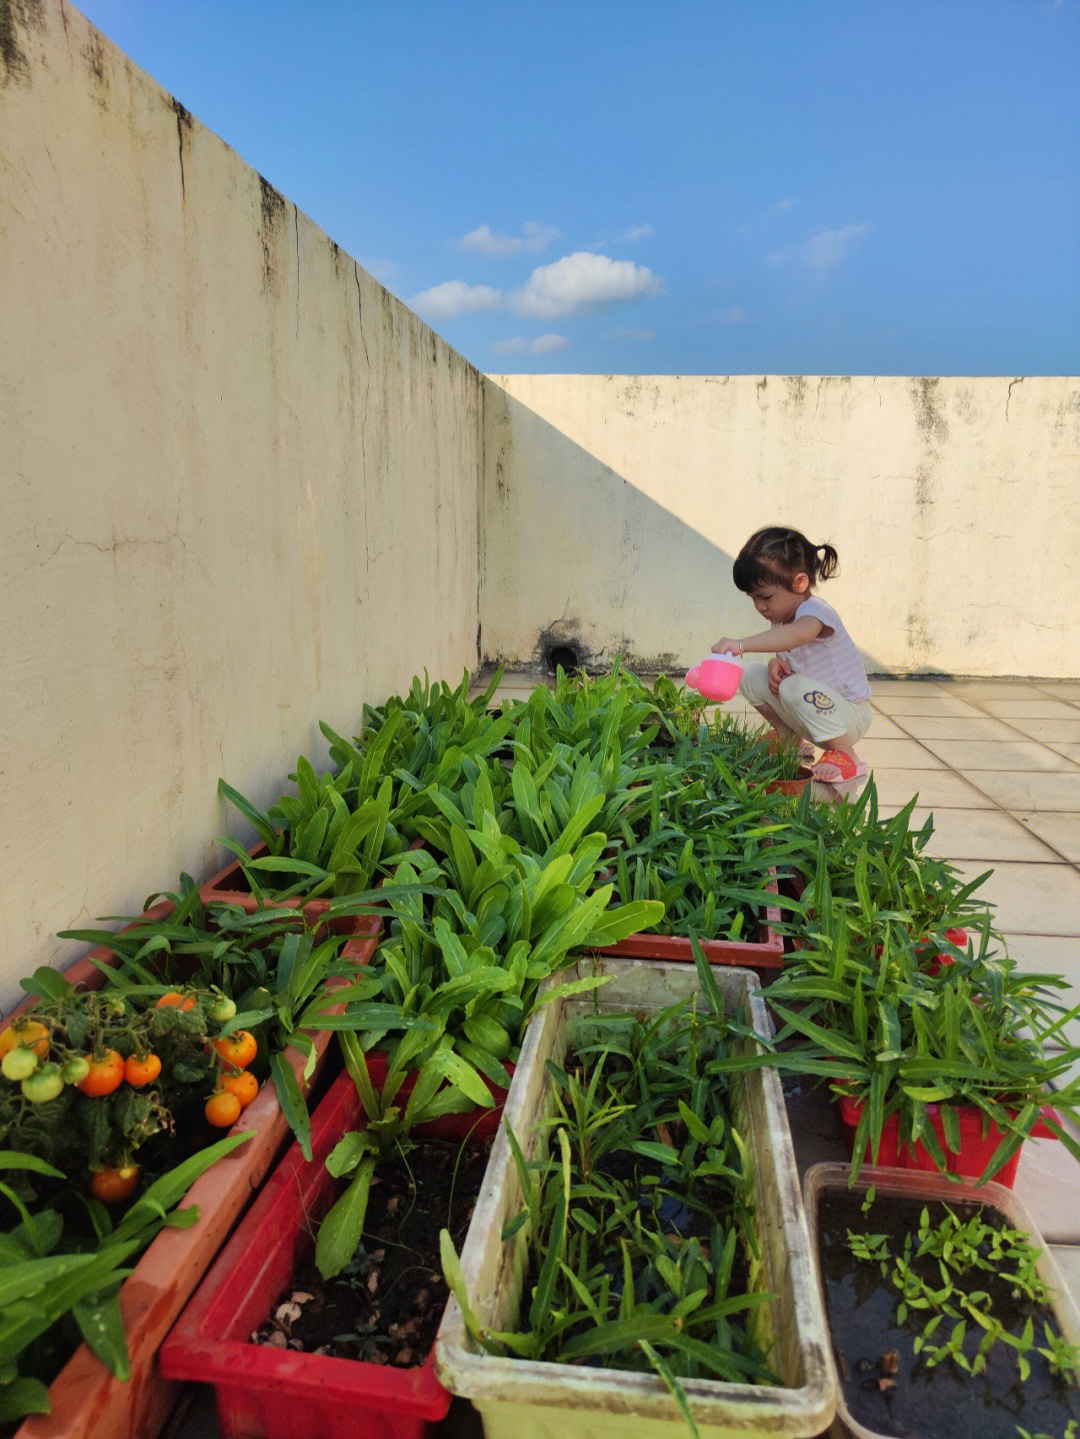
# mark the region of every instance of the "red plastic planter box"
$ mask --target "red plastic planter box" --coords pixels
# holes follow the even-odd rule
[[[927,1108],[931,1124],[945,1154],[947,1171],[965,1178],[979,1179],[1002,1139],[1003,1133],[996,1124],[988,1121],[985,1136],[983,1130],[984,1114],[975,1107],[960,1107],[958,1113],[960,1132],[960,1151],[954,1155],[947,1147],[938,1106],[930,1103]],[[940,1173],[933,1158],[921,1141],[917,1141],[913,1149],[899,1142],[899,1116],[893,1115],[886,1122],[882,1131],[878,1156],[874,1162],[869,1144],[862,1162],[882,1168],[915,1169]],[[856,1129],[863,1109],[862,1102],[844,1094],[837,1096],[837,1111],[843,1136],[849,1152],[853,1152]],[[1020,1150],[989,1178],[1006,1187],[1013,1188],[1020,1160]],[[1031,1132],[1032,1137],[1055,1138],[1053,1132],[1039,1121]],[[1048,1108],[1043,1113],[1056,1119],[1056,1112]]]
[[[760,927],[758,940],[700,940],[701,948],[708,962],[714,965],[733,965],[769,970],[783,968],[783,937],[772,927],[781,919],[778,905],[768,905],[765,921]],[[694,963],[694,958],[689,937],[642,932],[625,938],[613,945],[592,948],[590,952],[621,957]],[[778,896],[777,880],[774,870],[765,890]]]
[[[328,1209],[340,1184],[325,1169],[325,1159],[342,1134],[362,1121],[362,1107],[349,1075],[341,1073],[312,1117],[312,1162],[306,1163],[295,1143],[267,1183],[160,1350],[160,1369],[168,1378],[205,1382],[215,1386],[219,1424],[224,1439],[292,1439],[299,1434],[316,1434],[321,1439],[420,1439],[447,1413],[451,1397],[434,1376],[434,1351],[419,1368],[407,1369],[279,1349],[247,1342],[313,1249],[312,1221]]]
[[[229,1133],[250,1133],[252,1137],[202,1175],[190,1189],[182,1204],[199,1208],[199,1221],[190,1229],[165,1228],[148,1247],[121,1288],[120,1304],[131,1362],[130,1380],[120,1380],[82,1343],[49,1388],[51,1414],[26,1418],[14,1439],[145,1439],[159,1432],[176,1402],[178,1386],[163,1377],[155,1363],[158,1349],[236,1221],[258,1189],[290,1132],[272,1081],[267,1081]],[[332,923],[335,932],[353,934],[342,954],[366,965],[377,945],[381,922],[370,917],[353,917]],[[102,988],[106,975],[90,960],[94,958],[114,967],[117,956],[102,946],[64,972],[70,983],[86,989]],[[326,1062],[331,1031],[312,1033],[318,1057],[312,1083]],[[300,1082],[307,1056],[290,1048],[285,1054]],[[167,900],[147,911],[143,919],[166,918],[174,906]],[[19,1011],[32,1009],[32,998]]]

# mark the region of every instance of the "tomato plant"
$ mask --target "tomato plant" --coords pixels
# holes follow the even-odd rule
[[[190,1012],[197,1004],[197,997],[191,994],[185,995],[177,991],[171,991],[162,995],[156,1002],[155,1008],[178,1008],[185,1012]]]
[[[238,1069],[245,1069],[256,1056],[258,1046],[254,1035],[248,1030],[240,1030],[233,1034],[216,1038],[212,1042],[213,1047],[224,1062]]]
[[[210,1018],[217,1023],[224,1024],[235,1017],[237,1010],[235,1002],[227,996],[220,996],[210,1008]]]
[[[88,1076],[90,1067],[88,1059],[82,1055],[72,1055],[64,1063],[62,1067],[62,1073],[66,1084],[77,1086],[83,1080]]]
[[[116,1049],[106,1048],[101,1056],[96,1053],[89,1057],[89,1066],[87,1076],[76,1086],[84,1093],[92,1097],[98,1097],[113,1093],[123,1081],[125,1070],[125,1061]]]
[[[229,1128],[239,1117],[243,1107],[239,1097],[234,1093],[224,1090],[218,1090],[211,1095],[204,1106],[204,1113],[208,1122],[215,1127]]]
[[[19,1046],[33,1050],[39,1059],[46,1059],[50,1045],[50,1028],[38,1021],[24,1017],[14,1021],[0,1033],[0,1059]]]
[[[140,1171],[138,1165],[129,1164],[116,1167],[105,1167],[94,1171],[91,1177],[90,1186],[91,1193],[103,1203],[110,1204],[118,1203],[129,1197],[134,1191],[139,1181]]]
[[[8,1051],[0,1062],[0,1069],[5,1077],[13,1082],[22,1081],[34,1073],[38,1067],[38,1056],[32,1048],[19,1046]]]
[[[161,1075],[162,1061],[154,1052],[142,1056],[135,1054],[128,1056],[124,1063],[124,1078],[132,1087],[140,1088],[150,1083]]]
[[[47,1062],[41,1069],[25,1078],[21,1081],[21,1091],[25,1098],[34,1104],[46,1103],[58,1097],[64,1089],[64,1082],[60,1066],[53,1062]]]
[[[249,1070],[242,1070],[235,1074],[227,1073],[223,1075],[220,1080],[221,1088],[227,1092],[236,1095],[244,1109],[252,1102],[259,1092],[259,1082],[255,1075]]]

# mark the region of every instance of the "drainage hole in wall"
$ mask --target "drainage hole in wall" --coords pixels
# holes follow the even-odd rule
[[[543,659],[545,667],[549,673],[554,675],[560,665],[565,672],[569,673],[579,670],[582,662],[580,653],[576,646],[569,644],[550,644],[543,649]]]

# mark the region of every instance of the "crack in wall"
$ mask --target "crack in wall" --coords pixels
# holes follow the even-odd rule
[[[180,102],[173,98],[170,103],[176,117],[182,204],[186,203],[186,191],[184,157],[184,129],[191,130],[193,123],[192,116]]]
[[[1024,377],[1017,377],[1011,381],[1008,387],[1005,411],[1005,420],[1008,424],[1009,412],[1009,405],[1011,398],[1012,391],[1014,386],[1023,382]]]

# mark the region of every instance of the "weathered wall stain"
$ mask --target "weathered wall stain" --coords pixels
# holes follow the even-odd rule
[[[22,41],[30,27],[43,33],[45,26],[43,12],[43,0],[0,0],[0,62],[3,66],[2,83],[6,84],[9,79],[28,84],[31,78],[29,61]]]
[[[917,424],[928,443],[935,441],[943,444],[948,438],[948,425],[940,409],[939,380],[935,377],[920,377],[912,380],[911,389]]]
[[[92,79],[92,92],[95,100],[103,109],[108,107],[109,80],[106,66],[104,49],[101,35],[93,29],[81,51]]]
[[[287,213],[286,199],[259,173],[261,227],[262,231],[261,240],[263,256],[263,291],[273,298],[279,298],[280,285],[273,261],[273,248],[278,241]]]

